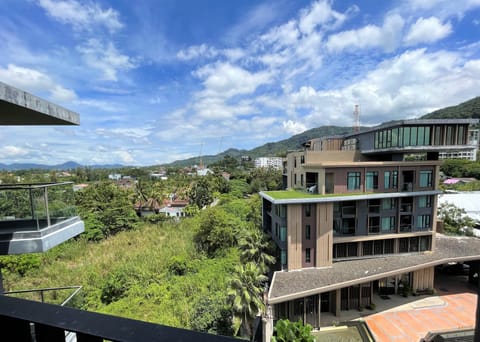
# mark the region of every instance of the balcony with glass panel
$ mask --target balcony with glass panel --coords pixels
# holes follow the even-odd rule
[[[71,181],[61,183],[17,184],[0,185],[0,255],[43,252],[64,242],[69,239],[78,235],[84,231],[84,224],[77,214],[74,202],[74,194]]]

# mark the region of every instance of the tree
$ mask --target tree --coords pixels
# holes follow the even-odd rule
[[[209,181],[207,177],[198,177],[197,180],[192,183],[188,196],[190,199],[190,204],[194,204],[201,209],[213,202],[213,190]]]
[[[195,232],[194,239],[198,250],[204,252],[211,257],[215,256],[219,252],[237,244],[237,233],[243,225],[239,218],[228,213],[219,207],[211,207],[206,210],[202,211],[198,217],[198,225]]]
[[[279,319],[274,328],[274,335],[271,340],[273,342],[314,342],[315,340],[311,333],[313,327],[309,324],[304,325],[301,320],[296,322],[292,322],[287,319]]]
[[[269,254],[273,248],[271,241],[268,236],[259,230],[255,229],[255,230],[246,231],[240,239],[239,243],[239,247],[241,251],[241,258],[242,262],[252,262],[258,265],[259,268],[262,273],[267,273],[269,269],[269,266],[275,264],[275,257]]]
[[[238,335],[241,331],[240,335],[251,337],[253,333],[252,330],[252,323],[255,317],[263,311],[264,307],[263,299],[264,285],[268,278],[262,273],[259,267],[252,262],[236,266],[231,280],[229,292],[233,299],[234,325],[234,334]]]
[[[466,215],[466,211],[462,208],[457,207],[453,204],[448,202],[444,202],[439,206],[437,214],[439,220],[442,220],[444,225],[444,229],[447,234],[458,235],[473,235],[472,230],[475,224],[475,223],[471,218]]]
[[[138,217],[135,212],[133,204],[133,192],[121,189],[111,182],[101,182],[92,184],[86,188],[76,193],[76,204],[78,207],[80,216],[84,219],[85,225],[85,234],[89,240],[99,240],[114,234],[120,231],[128,230],[134,228],[138,220]]]

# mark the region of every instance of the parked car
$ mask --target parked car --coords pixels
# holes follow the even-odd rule
[[[460,263],[447,263],[449,264],[444,264],[437,267],[438,270],[443,273],[453,275],[469,275],[470,266],[468,264]]]

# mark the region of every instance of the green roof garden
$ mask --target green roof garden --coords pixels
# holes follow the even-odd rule
[[[358,192],[341,193],[335,194],[320,194],[310,193],[300,190],[281,190],[277,191],[264,191],[263,193],[272,198],[276,200],[287,199],[300,199],[313,198],[311,199],[320,198],[327,198],[343,196],[366,195],[372,193]]]
[[[425,195],[437,195],[441,191],[435,190],[412,192],[379,193],[369,192],[354,192],[330,194],[319,194],[309,193],[303,190],[280,190],[278,191],[263,191],[259,193],[260,196],[274,204],[319,203],[356,200],[375,199],[394,197],[403,197]]]

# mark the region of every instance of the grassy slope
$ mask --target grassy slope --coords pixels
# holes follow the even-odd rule
[[[186,219],[179,225],[168,224],[161,227],[147,225],[135,231],[123,232],[101,243],[87,243],[81,240],[67,243],[57,247],[42,256],[42,267],[22,278],[7,274],[4,279],[7,290],[14,290],[72,285],[83,285],[82,293],[84,297],[83,308],[88,310],[108,313],[126,317],[180,327],[189,327],[193,307],[202,297],[214,293],[224,293],[233,265],[238,263],[238,257],[233,250],[224,257],[213,260],[197,256],[192,241],[192,232]],[[101,295],[101,286],[115,274],[126,274],[129,284],[127,296],[108,305],[102,304],[99,299]],[[167,270],[167,265],[173,256],[184,256],[193,270],[182,276],[171,275]]]

